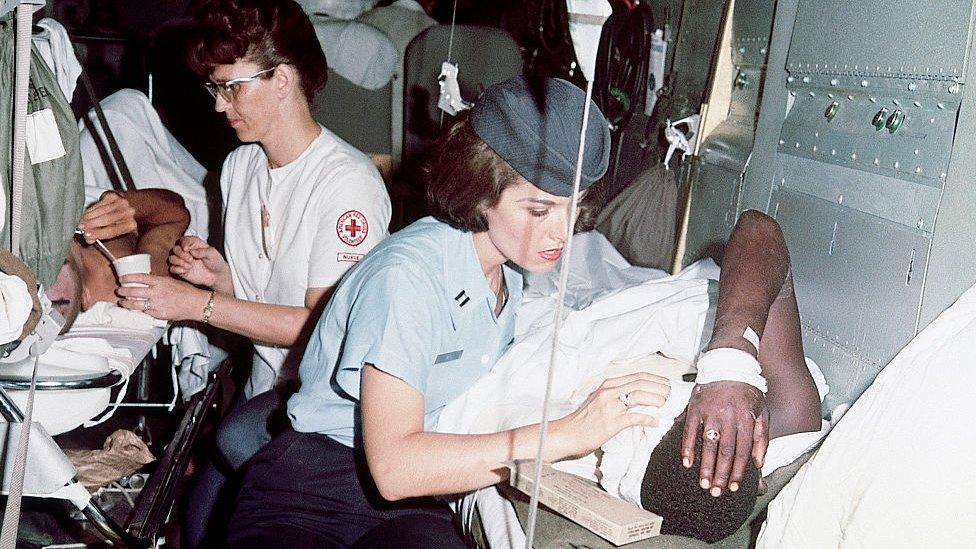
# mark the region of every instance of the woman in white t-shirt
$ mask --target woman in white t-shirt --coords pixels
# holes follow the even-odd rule
[[[149,285],[144,288],[122,288],[122,305],[162,319],[199,321],[250,338],[255,348],[252,372],[243,394],[249,400],[226,419],[218,445],[228,464],[237,467],[269,439],[266,420],[278,401],[274,388],[297,378],[297,365],[303,351],[302,330],[315,322],[314,314],[327,300],[342,275],[387,234],[391,206],[383,181],[368,157],[313,120],[310,108],[311,97],[325,84],[327,63],[310,22],[301,7],[290,0],[218,0],[204,4],[195,14],[195,29],[187,56],[192,70],[207,78],[204,84],[215,100],[215,105],[245,144],[231,153],[224,163],[220,181],[224,202],[225,256],[198,237],[184,237],[170,255],[171,272],[182,280],[135,274],[125,281]],[[205,525],[212,502],[207,509],[192,508],[193,521]],[[184,544],[192,547],[204,542],[202,535],[190,534]]]

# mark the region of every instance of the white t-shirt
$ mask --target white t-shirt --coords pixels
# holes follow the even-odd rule
[[[271,169],[263,149],[257,144],[244,145],[232,152],[224,162],[221,178],[221,188],[224,199],[225,249],[237,298],[266,303],[296,306],[304,306],[306,289],[334,286],[347,270],[388,234],[392,206],[384,184],[371,159],[322,126],[320,134],[297,159],[279,168]],[[290,348],[252,341],[256,350],[251,375],[244,393],[248,398],[272,388],[278,380],[296,379],[301,350],[288,357]]]

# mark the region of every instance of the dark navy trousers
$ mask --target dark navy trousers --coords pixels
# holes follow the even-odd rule
[[[233,548],[284,547],[288,549],[348,547],[421,548],[466,548],[454,525],[452,515],[445,503],[428,498],[421,498],[392,503],[381,499],[372,481],[362,452],[345,446],[321,434],[296,432],[289,428],[255,455],[249,463],[239,494],[236,509],[228,528],[228,546]]]

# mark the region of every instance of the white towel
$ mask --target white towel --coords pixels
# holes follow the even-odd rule
[[[0,273],[0,344],[8,343],[18,338],[22,332],[32,309],[32,301],[30,293],[24,280],[16,276]]]

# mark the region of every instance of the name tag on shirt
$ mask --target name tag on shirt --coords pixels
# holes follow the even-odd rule
[[[439,364],[456,360],[460,358],[463,354],[463,350],[459,350],[451,352],[445,353],[437,356],[435,360],[435,364]]]

